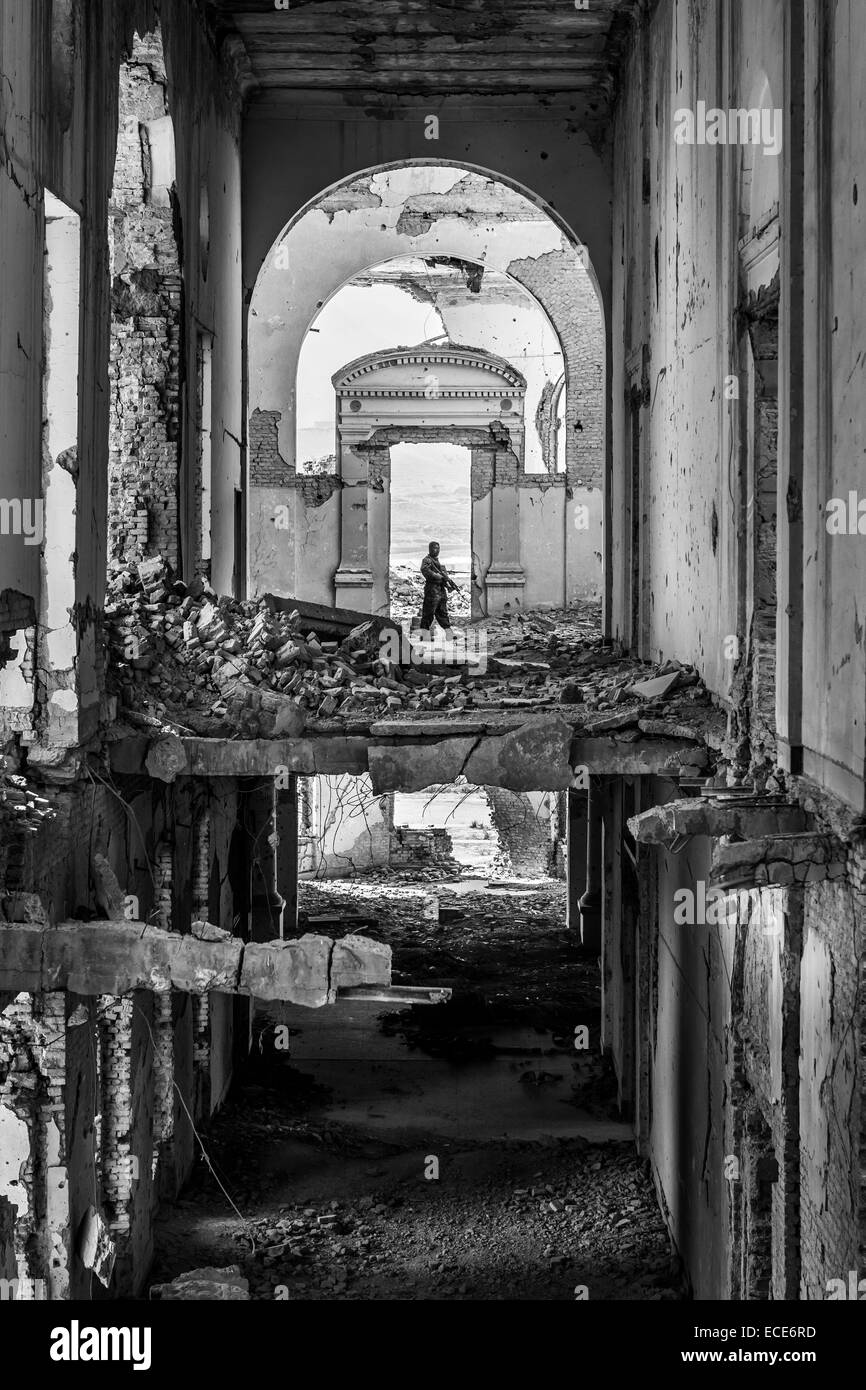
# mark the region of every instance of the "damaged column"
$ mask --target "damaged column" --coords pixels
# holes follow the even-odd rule
[[[335,602],[337,606],[364,612],[372,611],[373,578],[369,555],[368,520],[368,461],[366,455],[357,449],[361,439],[369,434],[369,425],[355,427],[341,423],[338,435],[338,471],[341,481],[341,538],[340,563],[335,575]],[[355,402],[349,401],[350,410]]]
[[[520,561],[520,513],[518,479],[518,458],[509,446],[509,431],[502,429],[503,439],[495,455],[493,488],[491,502],[491,562],[485,577],[489,616],[513,610],[522,606],[526,577]],[[502,428],[493,426],[492,430]]]

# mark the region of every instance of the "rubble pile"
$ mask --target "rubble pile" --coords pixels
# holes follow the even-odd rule
[[[505,708],[550,708],[556,705],[583,705],[580,722],[587,732],[603,732],[634,724],[643,713],[662,708],[667,718],[677,709],[687,723],[696,706],[707,706],[711,700],[694,668],[674,660],[652,666],[620,653],[609,641],[598,637],[597,605],[586,605],[576,609],[547,612],[530,611],[487,621],[488,673],[484,682],[476,682],[472,695],[475,706],[492,705]]]
[[[389,658],[379,659],[383,621],[375,618],[355,629],[344,642],[320,640],[314,632],[305,631],[299,613],[273,613],[264,600],[244,601],[219,596],[199,577],[188,584],[173,579],[165,561],[158,557],[127,566],[115,563],[105,611],[110,654],[109,682],[124,704],[124,715],[151,714],[208,736],[228,732],[244,737],[299,736],[310,719],[327,720],[368,713],[372,718],[396,709],[424,710],[465,705],[466,675],[401,669]]]
[[[622,655],[609,642],[597,637],[597,604],[556,612],[529,612],[483,621],[479,647],[484,660],[475,666],[439,666],[398,641],[388,621],[374,616],[354,629],[344,641],[319,639],[297,612],[274,612],[265,599],[246,601],[217,596],[205,580],[178,581],[160,556],[133,564],[114,561],[105,613],[109,650],[109,688],[121,698],[123,718],[208,736],[297,737],[310,725],[356,724],[426,712],[524,708],[535,711],[581,705],[573,720],[590,733],[627,729],[656,712],[694,726],[697,708],[710,703],[694,669],[673,660],[654,667]]]

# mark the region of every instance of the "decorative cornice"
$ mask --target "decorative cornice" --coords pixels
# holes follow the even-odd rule
[[[503,360],[477,350],[467,349],[449,349],[420,348],[394,350],[369,354],[346,365],[333,375],[332,382],[338,394],[402,394],[402,391],[377,390],[361,385],[363,379],[393,367],[412,365],[479,368],[504,381],[512,393],[524,393],[526,388],[526,381],[516,369]],[[477,389],[453,387],[444,389],[440,394],[502,394],[501,390],[490,389],[490,393]],[[407,394],[425,393],[422,385],[417,388],[406,388]]]

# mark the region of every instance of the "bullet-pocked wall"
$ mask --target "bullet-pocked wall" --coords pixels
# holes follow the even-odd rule
[[[540,481],[526,476],[520,487],[520,565],[534,603],[561,604],[602,593],[603,553],[605,340],[603,309],[591,256],[539,200],[486,170],[429,160],[369,170],[319,195],[283,228],[257,266],[249,313],[250,582],[253,593],[269,589],[322,599],[304,591],[306,538],[314,537],[318,554],[340,542],[340,480],[314,486],[297,475],[295,452],[295,383],[301,347],[308,328],[328,298],[362,271],[399,256],[443,255],[506,274],[529,292],[547,315],[559,339],[566,367],[565,474]],[[245,216],[252,218],[263,194],[257,182],[256,128],[244,138],[253,171],[245,170]],[[484,532],[483,502],[476,498],[476,527]],[[250,235],[256,243],[260,227],[250,221]],[[293,205],[287,189],[286,212]]]

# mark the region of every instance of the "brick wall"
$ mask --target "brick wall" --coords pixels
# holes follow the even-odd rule
[[[426,865],[454,865],[451,835],[446,830],[438,828],[412,828],[405,826],[396,826],[391,830],[389,864],[393,868],[403,868],[422,867]]]
[[[507,854],[513,874],[534,877],[545,875],[549,869],[551,857],[550,827],[547,818],[539,816],[526,794],[507,791],[489,786],[485,790],[491,809],[492,820],[503,850]]]
[[[144,41],[137,37],[129,61],[121,67],[117,153],[111,198],[112,320],[109,372],[111,399],[109,454],[109,559],[122,560],[160,552],[176,567],[178,562],[178,486],[182,281],[173,202],[154,181],[156,176],[147,123],[163,121],[168,115],[165,69],[157,34]]]

